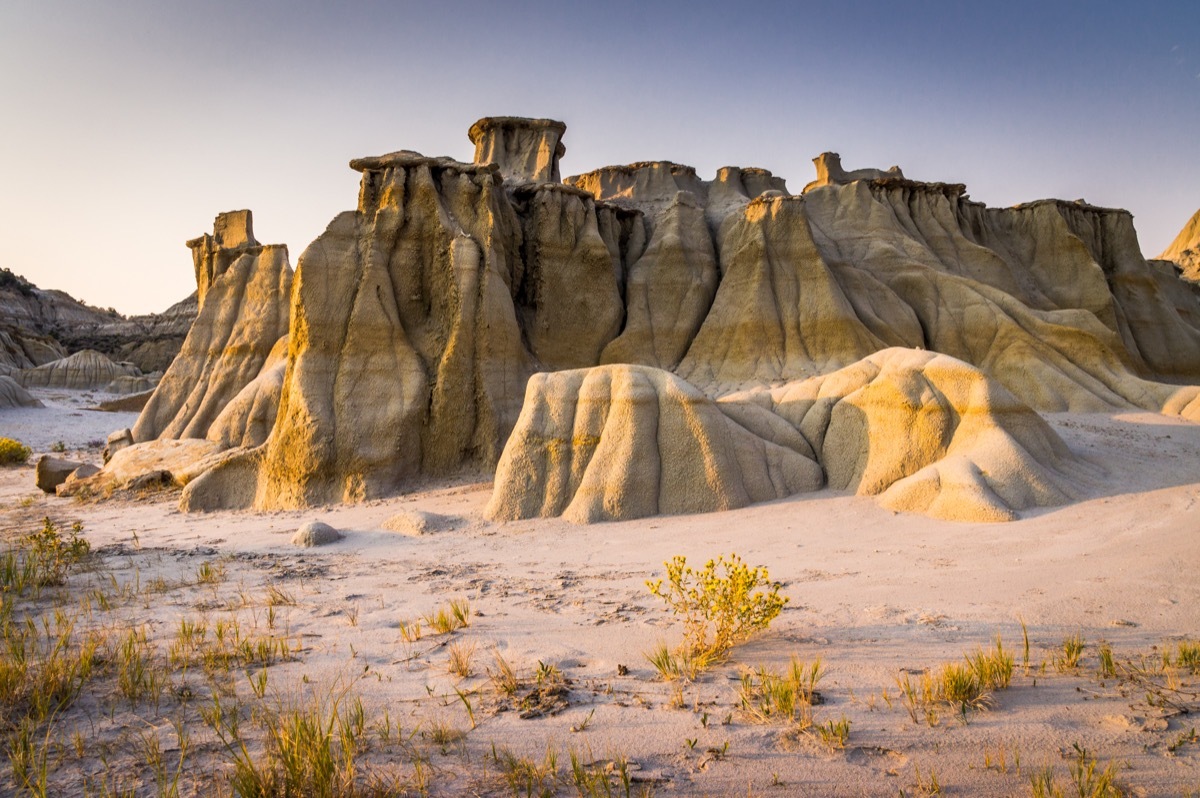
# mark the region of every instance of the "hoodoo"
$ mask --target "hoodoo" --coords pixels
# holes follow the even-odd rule
[[[248,211],[219,216],[213,234],[192,242],[202,309],[186,345],[137,425],[135,439],[205,437],[220,450],[183,490],[184,509],[299,507],[388,496],[432,475],[499,470],[489,514],[496,519],[560,514],[580,522],[729,508],[828,486],[876,496],[888,507],[953,519],[1004,520],[1084,495],[1097,467],[1081,462],[1038,413],[1138,409],[1199,418],[1200,296],[1169,267],[1144,260],[1128,212],[1053,199],[997,210],[969,200],[963,184],[913,181],[898,168],[846,170],[834,152],[817,156],[817,177],[800,196],[763,168],[725,167],[707,181],[690,167],[662,160],[606,167],[560,181],[564,123],[493,116],[473,124],[474,164],[402,151],[350,162],[362,175],[357,208],[340,214],[298,260],[293,291],[284,251],[255,243]]]

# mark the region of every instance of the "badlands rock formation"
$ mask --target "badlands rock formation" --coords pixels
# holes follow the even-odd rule
[[[648,367],[619,365],[535,375],[530,381],[522,414],[499,462],[494,495],[486,511],[489,517],[503,520],[562,515],[578,523],[626,519],[661,514],[708,512],[735,508],[820,488],[825,480],[809,449],[806,454],[756,436],[722,413],[715,403],[686,382],[665,371]]]
[[[847,171],[842,167],[840,154],[832,152],[825,152],[813,159],[817,174],[817,179],[806,185],[804,189],[805,194],[812,188],[828,185],[842,185],[861,180],[872,180],[892,178],[903,179],[904,176],[899,166],[893,166],[886,170],[867,168]]]
[[[34,368],[17,371],[16,378],[24,387],[57,388],[74,390],[103,389],[122,377],[142,377],[140,370],[131,363],[116,363],[101,353],[91,350],[84,350],[63,358]]]
[[[146,405],[132,430],[135,442],[143,442],[161,438],[204,438],[229,403],[261,372],[278,340],[287,333],[292,275],[285,245],[259,245],[252,237],[249,210],[217,216],[213,234],[190,241],[196,261],[200,311],[182,347]],[[226,429],[220,439],[228,443],[242,442],[243,436]]]
[[[1200,283],[1200,211],[1197,211],[1190,219],[1167,249],[1159,255],[1159,259],[1175,263],[1180,269],[1185,279],[1193,283]]]
[[[5,269],[0,269],[0,368],[32,368],[64,357],[69,353],[91,348],[118,362],[130,362],[146,373],[165,370],[178,351],[196,314],[195,298],[184,299],[161,314],[125,317],[112,310],[102,310],[80,303],[62,291],[43,290]]]
[[[893,347],[836,372],[766,390],[737,393],[713,401],[673,374],[644,367],[615,366],[537,375],[530,381],[524,409],[497,468],[495,492],[486,513],[500,520],[559,515],[579,523],[731,509],[825,486],[880,497],[885,506],[953,520],[1012,520],[1019,509],[1062,504],[1079,491],[1072,484],[1085,472],[1042,418],[978,370],[947,355]]]
[[[0,409],[23,407],[43,407],[42,402],[34,397],[23,387],[11,377],[6,375],[0,375]]]
[[[1029,507],[1061,503],[1085,492],[1089,473],[1034,412],[1140,409],[1199,416],[1200,297],[1169,268],[1143,260],[1128,212],[1051,199],[999,210],[969,200],[962,185],[907,180],[899,169],[845,171],[834,153],[817,157],[818,177],[802,195],[790,195],[783,180],[760,168],[725,167],[707,181],[689,167],[665,161],[607,167],[558,182],[564,125],[551,121],[493,117],[471,127],[475,164],[403,151],[350,162],[362,175],[357,208],[339,215],[299,259],[290,307],[268,313],[273,322],[230,338],[246,302],[287,303],[285,262],[276,260],[253,283],[251,263],[270,261],[253,239],[248,214],[231,216],[194,246],[202,309],[187,346],[137,425],[135,438],[205,437],[225,451],[183,491],[184,509],[300,507],[388,495],[435,475],[500,467],[490,514],[502,518],[563,514],[578,521],[718,509],[828,486],[879,496],[889,506],[949,518],[1006,519]]]

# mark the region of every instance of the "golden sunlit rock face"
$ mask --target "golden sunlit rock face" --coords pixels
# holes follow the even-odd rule
[[[814,158],[818,177],[798,196],[768,170],[730,166],[705,181],[693,168],[663,160],[607,167],[559,180],[565,124],[494,116],[471,126],[475,164],[403,151],[350,162],[362,175],[357,209],[340,214],[299,259],[292,287],[285,260],[254,242],[248,213],[223,216],[212,236],[193,241],[203,305],[186,379],[168,373],[135,430],[135,438],[206,436],[226,453],[186,487],[185,509],[300,507],[388,496],[430,475],[499,470],[490,514],[498,519],[562,514],[581,522],[728,508],[830,486],[875,496],[890,508],[961,520],[1007,520],[1028,508],[1070,502],[1090,475],[1037,413],[1141,409],[1199,418],[1200,296],[1170,265],[1143,260],[1128,212],[1051,199],[999,210],[971,201],[962,184],[918,182],[893,168],[846,170],[834,152]]]
[[[1197,211],[1189,220],[1168,248],[1159,255],[1159,259],[1171,262],[1179,268],[1184,278],[1192,283],[1200,283],[1200,211]]]
[[[213,233],[189,242],[197,259],[197,283],[202,305],[181,350],[164,375],[132,429],[134,441],[143,442],[161,438],[204,438],[227,407],[262,371],[279,339],[288,332],[292,274],[285,245],[259,245],[252,237],[250,212],[242,211],[217,216]],[[244,427],[268,428],[274,422],[274,403],[260,410],[254,421],[245,418],[241,430],[225,430],[216,436],[219,441],[240,443],[256,439],[252,428],[248,439]],[[269,414],[269,423],[264,422],[262,414]]]

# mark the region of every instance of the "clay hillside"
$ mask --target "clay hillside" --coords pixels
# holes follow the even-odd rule
[[[111,309],[102,310],[78,301],[63,291],[42,289],[7,269],[0,269],[0,373],[41,366],[83,350],[94,350],[114,361],[131,363],[144,373],[163,372],[177,353],[195,317],[196,305],[194,296],[185,299],[160,314],[125,317]]]
[[[608,167],[561,179],[565,124],[550,119],[482,118],[468,132],[476,154],[472,163],[402,151],[350,161],[362,178],[356,207],[335,217],[291,268],[285,247],[258,244],[245,211],[218,216],[214,233],[192,241],[200,310],[179,354],[107,467],[74,488],[118,487],[148,471],[166,471],[181,485],[183,510],[297,508],[391,496],[436,477],[465,472],[495,473],[491,519],[555,516],[586,522],[725,509],[827,487],[876,496],[889,508],[958,520],[1006,520],[1083,496],[1104,467],[1076,456],[1042,414],[1140,409],[1200,421],[1200,294],[1174,263],[1144,259],[1129,212],[1052,199],[993,209],[970,199],[963,184],[919,181],[899,168],[846,170],[833,152],[815,158],[817,178],[797,195],[766,169],[730,166],[705,179],[689,166],[663,161]],[[1163,254],[1171,261],[1195,244],[1194,219],[1189,240]]]

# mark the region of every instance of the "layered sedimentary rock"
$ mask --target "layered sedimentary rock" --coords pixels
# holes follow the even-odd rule
[[[0,329],[0,373],[10,375],[20,369],[31,368],[66,357],[66,352],[59,342],[50,337],[36,334],[14,327]]]
[[[286,370],[289,338],[286,334],[278,340],[269,354],[258,375],[231,399],[207,430],[206,438],[227,448],[236,447],[252,448],[263,444],[267,439],[276,419]]]
[[[141,377],[140,371],[132,364],[114,362],[101,353],[91,350],[85,350],[37,367],[18,371],[15,377],[24,387],[58,388],[74,390],[103,389],[117,379],[125,377]]]
[[[196,313],[194,298],[178,303],[163,313],[129,317],[122,316],[112,309],[103,310],[81,303],[62,291],[44,290],[5,269],[0,269],[0,367],[28,368],[61,358],[72,352],[93,349],[119,362],[131,362],[144,372],[164,371],[178,351]]]
[[[871,168],[866,168],[848,171],[842,167],[840,154],[832,152],[825,152],[813,159],[817,174],[817,179],[805,185],[804,194],[813,188],[828,185],[842,185],[861,180],[869,180],[893,178],[903,179],[904,176],[899,166],[893,166],[886,170]]]
[[[291,507],[363,499],[394,492],[426,473],[447,473],[466,466],[492,467],[517,417],[530,360],[521,338],[512,293],[521,254],[521,225],[505,193],[500,172],[495,165],[472,165],[401,152],[350,162],[362,175],[358,210],[340,214],[300,258],[297,269],[287,373],[274,430],[264,447],[205,476],[184,498],[194,507],[210,507],[225,499],[241,501],[249,495],[257,507]],[[247,473],[254,474],[253,491],[242,489]]]
[[[23,387],[11,377],[6,375],[0,375],[0,409],[27,407],[43,407],[42,402],[34,397]]]
[[[1188,221],[1174,240],[1158,257],[1161,260],[1169,261],[1177,265],[1185,279],[1194,283],[1200,283],[1200,211],[1197,211]]]
[[[214,229],[211,235],[206,233],[187,242],[187,246],[191,249],[197,286],[197,308],[201,309],[212,285],[241,255],[254,253],[260,246],[254,237],[252,213],[248,210],[222,212],[214,219]]]
[[[893,348],[878,352],[839,371],[765,391],[730,395],[719,400],[720,407],[754,427],[758,426],[749,406],[769,411],[788,422],[818,454],[832,488],[879,496],[885,506],[953,520],[1011,520],[1023,508],[1060,505],[1079,493],[1074,482],[1088,470],[1076,463],[1068,448],[1039,415],[978,369],[949,356],[921,350]]]
[[[469,129],[468,136],[475,148],[474,163],[480,165],[496,164],[505,179],[517,182],[560,182],[559,160],[566,152],[561,140],[566,128],[565,124],[555,120],[512,117],[487,117],[479,120]]]
[[[134,441],[143,442],[161,438],[203,438],[230,401],[258,376],[277,341],[288,332],[292,272],[284,245],[248,245],[245,238],[237,238],[237,246],[229,252],[216,245],[222,236],[204,237],[205,263],[218,267],[203,294],[205,300],[180,352],[162,378],[133,428]],[[218,217],[216,228],[220,233],[225,214]],[[207,272],[198,269],[198,280]]]
[[[520,258],[522,266],[513,279],[518,318],[528,347],[541,366],[552,371],[596,365],[604,348],[619,333],[624,316],[614,257],[601,234],[594,200],[589,194],[563,185],[524,186],[514,194],[514,208],[521,219],[523,236]]]
[[[728,166],[706,181],[691,168],[663,160],[605,168],[557,182],[564,125],[550,121],[491,117],[473,126],[474,165],[405,151],[351,162],[362,177],[357,210],[340,214],[299,259],[286,354],[253,361],[203,424],[182,430],[232,450],[184,491],[184,508],[295,507],[387,495],[432,475],[495,467],[504,450],[493,513],[498,517],[564,513],[578,521],[726,507],[814,487],[814,482],[881,496],[885,505],[950,518],[996,520],[1077,495],[1080,468],[1034,412],[1146,409],[1199,418],[1200,345],[1200,295],[1166,264],[1142,259],[1129,213],[1074,202],[1046,201],[994,210],[969,200],[962,184],[912,182],[897,169],[846,171],[834,153],[817,157],[818,178],[798,197],[767,170]],[[236,291],[218,299],[218,287],[240,260],[223,267],[214,242],[228,238],[243,255],[256,249],[247,219],[199,246],[210,282],[200,316],[237,301]],[[675,451],[692,452],[687,479],[669,485],[646,476]],[[709,486],[699,494],[685,490],[688,479]],[[196,372],[192,386],[214,382]]]
[[[498,466],[495,491],[485,514],[499,520],[560,515],[579,523],[731,509],[819,488],[824,480],[819,466],[811,458],[754,435],[723,414],[714,402],[686,382],[665,371],[640,366],[609,366],[534,376],[529,383],[522,413]]]
[[[485,513],[500,520],[559,515],[579,523],[637,518],[660,514],[716,511],[818,489],[824,485],[879,497],[885,506],[951,520],[980,521],[1012,520],[1022,508],[1063,504],[1079,492],[1075,485],[1083,470],[1042,418],[977,369],[946,355],[893,347],[835,372],[775,388],[731,395],[715,402],[669,372],[641,367],[613,366],[535,376],[530,382],[523,412],[497,468],[495,491]]]

